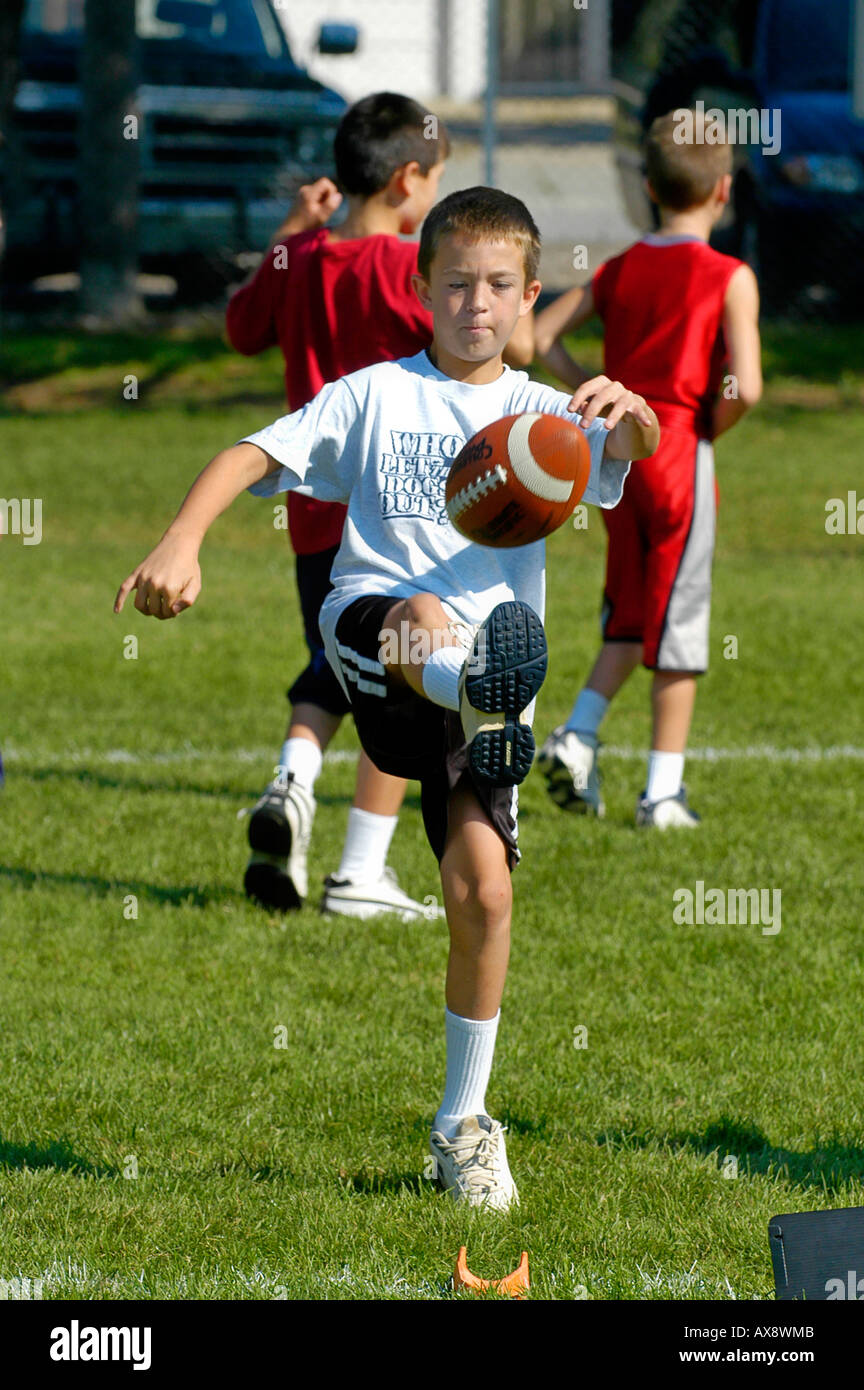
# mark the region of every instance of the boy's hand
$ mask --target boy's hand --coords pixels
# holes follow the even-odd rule
[[[114,613],[120,613],[130,590],[137,589],[135,607],[142,613],[162,620],[174,617],[194,603],[201,591],[201,576],[196,549],[166,537],[154,549],[141,564],[124,581],[117,594],[114,605]]]
[[[295,201],[284,222],[274,238],[274,242],[301,232],[324,226],[342,202],[342,195],[333,181],[326,177],[322,177],[310,185],[300,186]]]
[[[582,414],[582,425],[589,425],[598,417],[604,418],[607,429],[612,430],[626,415],[649,428],[656,424],[656,418],[643,397],[629,390],[619,382],[613,382],[603,374],[589,379],[577,388],[568,406],[570,410]]]

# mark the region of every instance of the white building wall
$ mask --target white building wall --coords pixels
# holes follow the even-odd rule
[[[394,90],[431,104],[442,92],[440,76],[444,63],[449,90],[446,95],[458,100],[474,100],[483,94],[485,68],[486,0],[273,0],[297,61],[309,68],[312,75],[353,101],[378,90]],[[321,22],[353,22],[361,32],[358,50],[354,55],[323,56],[314,47]],[[450,10],[448,53],[442,54],[442,11],[446,3]]]
[[[449,96],[455,100],[477,100],[484,95],[486,88],[487,0],[450,0],[451,17],[448,61]]]

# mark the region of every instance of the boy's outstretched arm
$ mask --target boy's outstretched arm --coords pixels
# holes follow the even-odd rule
[[[282,273],[274,269],[274,253],[277,245],[295,234],[323,226],[342,201],[342,196],[331,179],[323,177],[312,184],[302,186],[286,218],[273,236],[261,262],[244,285],[232,294],[226,310],[226,331],[230,344],[243,355],[255,355],[278,343],[278,335],[275,314],[274,276]]]
[[[222,450],[211,460],[192,485],[175,518],[157,545],[120,586],[114,604],[114,613],[120,613],[130,590],[136,589],[135,607],[144,614],[162,619],[172,618],[193,604],[202,588],[198,552],[209,526],[241,492],[270,473],[279,470],[279,464],[257,445],[246,442]]]
[[[567,385],[575,389],[589,379],[590,373],[581,367],[570,355],[562,341],[563,335],[587,322],[595,312],[592,286],[588,285],[567,291],[535,316],[534,329],[535,352],[538,359],[545,367]]]
[[[729,356],[729,372],[735,392],[727,398],[724,392],[714,404],[712,421],[714,438],[731,428],[762,396],[761,345],[758,321],[759,313],[759,292],[755,275],[749,266],[743,264],[733,274],[728,285],[724,302],[723,328]]]
[[[585,382],[575,391],[568,408],[581,415],[580,425],[585,426],[602,417],[609,432],[604,453],[611,459],[627,461],[645,458],[656,452],[660,438],[660,427],[655,413],[642,396],[629,390],[621,382],[613,382],[603,374]]]

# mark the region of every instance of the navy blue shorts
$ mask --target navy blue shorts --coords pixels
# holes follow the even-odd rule
[[[311,660],[286,693],[291,704],[309,703],[335,716],[342,717],[350,711],[350,704],[326,657],[319,626],[319,614],[325,598],[332,588],[330,572],[339,547],[334,547],[322,552],[296,556],[296,579],[304,625],[304,633]]]
[[[353,601],[339,616],[335,630],[341,664],[351,696],[351,708],[362,747],[376,767],[385,773],[421,782],[421,808],[428,841],[439,862],[445,849],[450,794],[459,786],[469,785],[504,844],[511,871],[518,861],[516,788],[497,788],[474,778],[469,768],[466,744],[459,715],[421,697],[408,687],[391,681],[380,661],[381,631],[387,615],[400,596],[370,596]]]

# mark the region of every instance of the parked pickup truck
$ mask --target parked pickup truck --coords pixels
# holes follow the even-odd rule
[[[238,253],[262,248],[284,215],[286,203],[299,183],[331,171],[332,138],[347,102],[295,63],[276,11],[291,13],[282,0],[137,0],[139,185],[139,258],[143,270],[173,274],[193,298],[227,277]],[[83,24],[83,0],[28,0],[22,31],[21,75],[14,106],[15,138],[0,149],[0,193],[6,221],[5,279],[18,281],[77,268],[79,251],[77,126],[81,100],[78,78]],[[321,53],[349,53],[357,47],[357,29],[348,24],[321,25],[317,46]],[[10,149],[19,151],[11,169]]]

